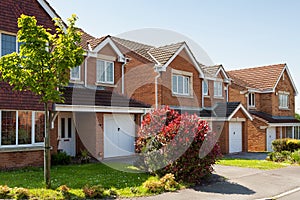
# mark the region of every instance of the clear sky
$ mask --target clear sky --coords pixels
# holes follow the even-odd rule
[[[157,28],[171,30],[184,35],[190,38],[203,48],[215,64],[223,64],[226,70],[258,66],[281,63],[287,63],[299,93],[300,90],[300,1],[296,0],[185,0],[69,0],[47,0],[51,5],[64,20],[69,17],[74,13],[79,17],[77,25],[95,37],[99,37],[105,35],[117,35],[129,31],[146,28]],[[296,99],[296,111],[300,114],[300,100],[299,95]]]

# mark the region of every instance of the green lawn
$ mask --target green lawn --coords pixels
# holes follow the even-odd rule
[[[12,188],[15,187],[20,187],[29,188],[31,193],[37,194],[42,198],[58,199],[62,198],[55,189],[62,185],[66,185],[73,190],[70,192],[77,196],[74,198],[85,198],[82,189],[85,185],[101,185],[106,188],[115,188],[120,195],[129,197],[132,196],[136,196],[147,195],[146,191],[142,189],[142,183],[149,179],[151,176],[145,173],[137,173],[137,170],[129,167],[129,165],[120,164],[119,166],[130,172],[126,172],[113,169],[101,163],[97,163],[95,164],[76,165],[58,166],[52,167],[51,172],[51,186],[53,190],[44,190],[43,175],[43,168],[31,168],[20,170],[5,172],[0,172],[0,185],[6,185]],[[131,192],[132,188],[138,189],[136,193]]]
[[[228,166],[233,166],[251,168],[255,168],[264,170],[268,170],[280,168],[285,167],[289,165],[288,163],[279,163],[270,161],[262,160],[255,160],[236,158],[224,158],[217,162],[217,164]]]

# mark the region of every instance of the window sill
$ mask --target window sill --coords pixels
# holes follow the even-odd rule
[[[84,82],[79,80],[71,80],[68,82],[72,83],[77,84],[84,84]]]
[[[289,111],[291,109],[287,107],[279,107],[279,110],[284,110]]]
[[[204,98],[210,98],[210,96],[208,95],[204,95]]]
[[[188,98],[193,98],[193,96],[191,95],[184,95],[176,94],[172,94],[173,97]]]
[[[116,87],[118,86],[110,83],[104,83],[96,82],[95,85],[98,86],[112,87]]]
[[[224,99],[224,97],[222,96],[214,96],[214,99]]]
[[[13,146],[9,147],[1,146],[0,149],[0,153],[7,152],[16,152],[33,151],[39,151],[44,150],[44,148],[43,143],[39,145],[32,145],[28,146],[30,145],[22,146]]]

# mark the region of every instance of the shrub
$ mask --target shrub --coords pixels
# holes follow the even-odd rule
[[[0,185],[0,199],[10,199],[11,197],[10,193],[12,190],[12,189],[5,185],[3,186]]]
[[[116,198],[117,196],[117,191],[114,189],[105,190],[105,188],[101,185],[96,185],[91,187],[87,186],[84,187],[83,190],[84,193],[86,198],[91,199],[111,198]]]
[[[61,191],[61,193],[65,199],[70,199],[71,198],[71,194],[69,193],[70,189],[70,188],[65,185],[63,185],[57,188],[57,189],[60,193]]]
[[[174,191],[178,189],[179,189],[179,185],[175,180],[175,176],[173,174],[169,173],[170,174],[167,174],[159,180],[163,184],[165,192],[166,191]]]
[[[201,179],[211,174],[212,170],[212,165],[221,157],[220,148],[216,142],[218,138],[217,138],[215,133],[209,132],[209,127],[207,122],[199,119],[198,115],[180,114],[166,106],[166,107],[152,111],[145,116],[138,134],[138,138],[136,142],[136,151],[143,154],[143,164],[139,165],[152,172],[154,172],[161,176],[171,173],[173,173],[176,179],[191,183],[200,183]],[[207,154],[200,158],[200,153],[204,152]]]
[[[156,180],[148,180],[143,183],[143,187],[147,189],[147,191],[151,192],[152,193],[160,193],[164,191],[164,185],[160,182],[162,181]]]
[[[67,155],[66,152],[59,152],[55,154],[52,154],[51,159],[52,166],[53,165],[67,165],[71,163],[71,156]]]
[[[272,142],[272,147],[275,152],[290,151],[292,152],[297,150],[300,149],[300,140],[292,139],[284,138],[286,139],[277,139]]]
[[[290,156],[290,152],[288,151],[283,151],[281,152],[270,152],[268,155],[267,160],[270,160],[276,162],[281,162],[288,161]]]
[[[292,152],[290,156],[293,163],[297,163],[300,164],[300,150],[297,151],[293,152]]]
[[[14,191],[14,199],[29,199],[29,193],[28,189],[22,188],[15,188]]]

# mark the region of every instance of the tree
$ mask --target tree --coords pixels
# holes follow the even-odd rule
[[[295,114],[295,118],[299,120],[300,120],[300,114],[296,113]]]
[[[50,189],[50,161],[51,157],[50,152],[50,126],[51,118],[49,112],[49,105],[52,103],[61,102],[63,101],[61,88],[68,85],[69,79],[69,73],[70,69],[79,65],[83,62],[83,49],[78,45],[81,39],[80,33],[76,29],[75,24],[77,17],[74,15],[68,19],[68,25],[65,29],[62,20],[58,19],[54,19],[56,27],[55,33],[53,35],[49,30],[37,24],[37,20],[31,16],[21,15],[18,21],[18,25],[19,29],[18,34],[18,41],[21,44],[19,53],[15,52],[4,56],[0,58],[0,71],[2,74],[2,79],[12,85],[15,90],[24,91],[28,90],[40,96],[40,101],[44,104],[45,118],[45,124],[46,128],[44,141],[45,145],[44,161],[44,172],[46,187]]]

